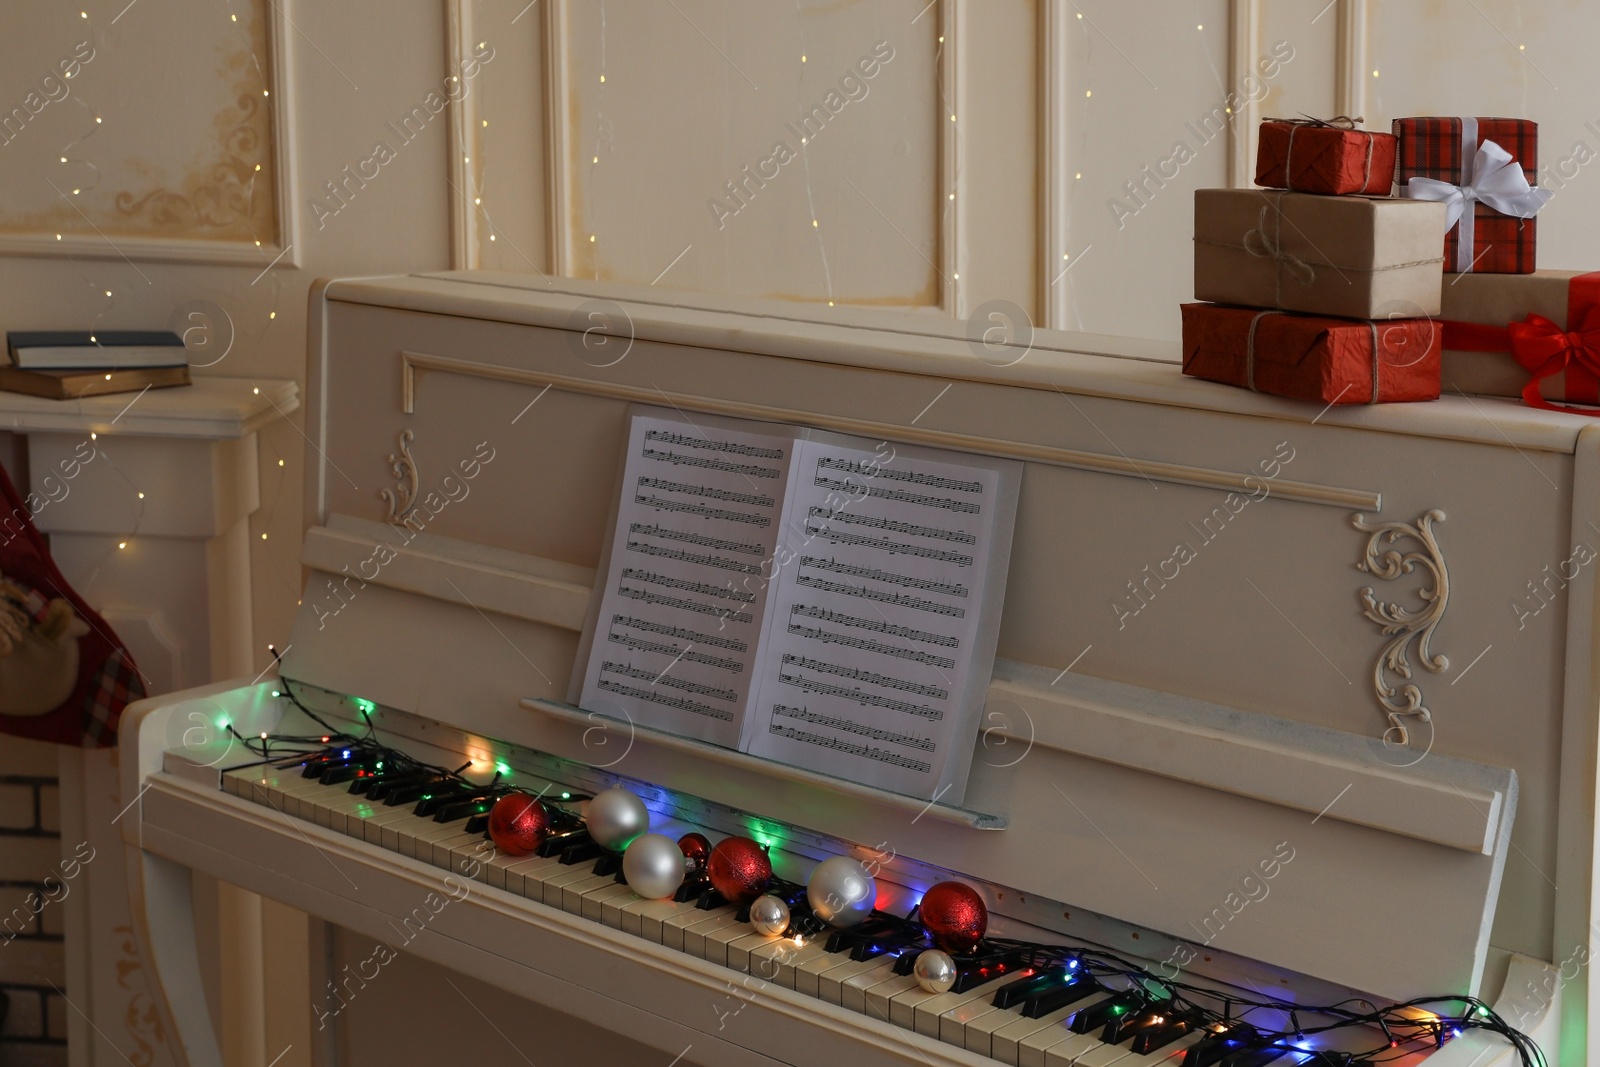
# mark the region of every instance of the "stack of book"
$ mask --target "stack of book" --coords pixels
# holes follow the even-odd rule
[[[0,367],[0,390],[56,399],[68,399],[190,384],[187,351],[179,335],[169,331],[34,331],[6,333],[9,361]]]

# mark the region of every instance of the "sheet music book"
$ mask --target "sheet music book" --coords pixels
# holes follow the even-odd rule
[[[613,531],[574,680],[573,700],[582,708],[849,780],[950,804],[962,802],[993,660],[1022,464],[986,456],[916,447],[795,427],[638,407],[632,410]]]

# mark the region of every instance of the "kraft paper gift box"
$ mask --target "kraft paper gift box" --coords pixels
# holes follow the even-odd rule
[[[1398,140],[1393,134],[1355,129],[1350,119],[1316,120],[1264,119],[1259,128],[1255,183],[1260,186],[1327,195],[1371,194],[1387,195],[1392,187]]]
[[[1443,269],[1441,239],[1446,213],[1443,203],[1362,196],[1328,196],[1267,190],[1203,189],[1195,192],[1194,255],[1196,300],[1364,319],[1413,318],[1438,314]]]
[[[1276,311],[1205,304],[1183,304],[1182,311],[1183,372],[1187,375],[1276,395],[1334,405],[1429,400],[1440,396],[1440,333],[1435,322],[1425,318],[1382,321],[1356,321],[1333,317],[1294,315]]]
[[[1401,196],[1437,199],[1451,206],[1444,246],[1446,269],[1455,272],[1500,273],[1532,273],[1536,266],[1536,214],[1552,192],[1537,189],[1537,124],[1529,120],[1485,117],[1414,117],[1394,120],[1392,129],[1400,139],[1395,178]]]
[[[1568,401],[1591,405],[1600,404],[1600,272],[1540,270],[1530,274],[1446,274],[1442,314],[1444,389],[1449,392],[1522,398],[1532,406],[1550,408],[1550,401]]]

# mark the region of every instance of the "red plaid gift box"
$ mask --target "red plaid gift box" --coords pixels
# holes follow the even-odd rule
[[[1444,201],[1449,209],[1449,228],[1445,237],[1445,267],[1446,271],[1490,273],[1530,273],[1535,270],[1536,228],[1535,215],[1552,193],[1534,187],[1537,177],[1537,123],[1523,119],[1459,117],[1414,117],[1394,120],[1393,131],[1400,138],[1395,177],[1403,196]]]

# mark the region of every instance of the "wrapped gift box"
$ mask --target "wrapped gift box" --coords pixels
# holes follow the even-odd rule
[[[1412,178],[1423,178],[1458,186],[1482,182],[1480,149],[1489,141],[1505,150],[1530,187],[1537,186],[1537,123],[1528,120],[1484,117],[1414,117],[1394,120],[1392,129],[1400,140],[1395,177],[1402,197],[1416,194],[1409,184]],[[1536,219],[1507,214],[1481,201],[1468,204],[1469,212],[1445,235],[1444,252],[1446,268],[1457,272],[1497,273],[1532,273],[1536,265]],[[1466,241],[1462,240],[1463,227],[1471,228]]]
[[[1600,328],[1600,272],[1539,271],[1529,274],[1446,274],[1442,314],[1444,342],[1443,385],[1448,392],[1511,397],[1521,397],[1537,369],[1545,369],[1554,356],[1560,368],[1538,381],[1537,395],[1545,400],[1568,401],[1592,405],[1600,402],[1600,352],[1581,351],[1572,345],[1591,327]],[[1516,351],[1510,325],[1519,324],[1521,356]],[[1555,331],[1579,336],[1557,340]],[[1537,318],[1551,324],[1540,329]]]
[[[1255,183],[1260,186],[1327,195],[1366,194],[1387,195],[1392,187],[1398,140],[1393,134],[1360,130],[1318,121],[1267,119],[1260,124]]]
[[[1443,267],[1439,234],[1444,231],[1445,204],[1418,200],[1306,194],[1265,190],[1203,189],[1195,192],[1195,299],[1365,319],[1437,315]]]
[[[1272,394],[1327,404],[1359,404],[1436,399],[1440,394],[1440,332],[1436,323],[1426,318],[1360,322],[1344,319],[1196,303],[1181,305],[1184,374]]]

